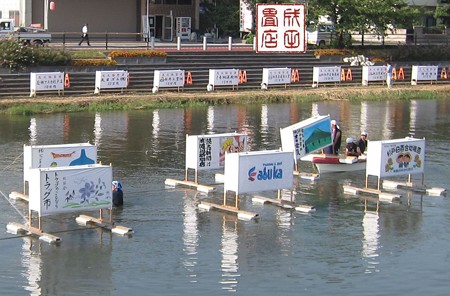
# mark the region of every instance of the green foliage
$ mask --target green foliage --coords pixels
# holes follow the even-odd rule
[[[164,52],[155,50],[117,50],[109,52],[108,57],[114,58],[117,57],[166,57],[168,53]]]
[[[25,46],[21,43],[13,39],[0,40],[0,66],[4,68],[8,68],[12,71],[18,71],[23,69],[34,64],[35,59],[34,56],[34,52],[35,48],[27,46]]]
[[[71,61],[70,54],[64,51],[30,46],[23,45],[22,43],[12,39],[0,40],[0,66],[4,68],[8,68],[12,71],[20,71],[32,66],[60,66],[69,65]]]
[[[107,53],[106,55],[105,52],[96,50],[75,50],[70,52],[72,59],[95,59],[100,58],[98,59],[103,59],[107,57]]]
[[[217,27],[219,36],[239,36],[239,1],[233,0],[220,0],[213,3],[206,1],[203,2],[203,6],[205,7],[205,12],[200,15],[200,29],[201,33],[215,33]]]
[[[391,51],[391,59],[394,61],[446,61],[450,60],[450,46],[445,45],[435,46],[425,46],[403,45],[399,45],[396,49]]]

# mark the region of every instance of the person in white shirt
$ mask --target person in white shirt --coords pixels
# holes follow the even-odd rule
[[[82,38],[79,43],[79,47],[85,40],[87,43],[89,47],[90,45],[88,31],[88,24],[85,24],[82,28],[82,36],[81,36]]]

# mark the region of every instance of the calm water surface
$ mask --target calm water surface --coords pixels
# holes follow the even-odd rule
[[[379,213],[375,213],[375,203],[369,203],[365,212],[363,199],[343,194],[342,185],[364,186],[365,173],[340,173],[322,176],[315,182],[295,179],[295,198],[297,203],[313,205],[318,209],[314,214],[302,214],[267,205],[252,204],[250,196],[242,196],[240,208],[260,213],[258,221],[239,221],[232,215],[216,211],[200,212],[196,205],[203,200],[220,203],[223,193],[219,184],[217,192],[207,195],[180,188],[165,188],[165,178],[184,179],[185,134],[223,133],[236,131],[248,133],[251,150],[275,149],[281,146],[279,129],[317,114],[326,115],[338,120],[345,136],[357,137],[361,130],[367,130],[371,140],[402,138],[409,135],[426,139],[425,183],[430,186],[447,188],[450,173],[448,153],[450,116],[450,100],[419,100],[408,102],[331,102],[300,104],[240,105],[171,110],[63,114],[28,117],[3,115],[0,119],[0,215],[0,295],[343,295],[448,295],[450,287],[450,199],[445,196],[430,196],[402,191],[401,201],[390,204],[383,204]],[[41,145],[88,142],[97,144],[99,162],[113,165],[113,175],[123,183],[125,192],[125,207],[114,212],[117,223],[132,228],[136,233],[130,237],[121,237],[94,227],[87,228],[77,225],[75,218],[79,213],[43,218],[43,230],[54,233],[62,239],[61,245],[52,245],[30,237],[21,237],[5,232],[8,222],[24,223],[28,206],[20,201],[9,201],[8,194],[12,191],[23,192],[23,145]],[[199,174],[200,183],[214,183],[214,171]],[[312,167],[303,164],[301,170],[312,171]]]

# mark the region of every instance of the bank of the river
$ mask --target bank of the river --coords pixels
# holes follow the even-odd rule
[[[340,100],[400,100],[436,98],[450,98],[450,84],[423,84],[418,86],[396,85],[391,91],[384,86],[372,86],[368,87],[352,86],[280,89],[244,91],[224,91],[193,93],[161,92],[156,94],[130,93],[104,93],[100,95],[78,96],[46,96],[40,95],[34,98],[24,97],[4,98],[0,99],[0,113],[7,114],[22,114],[27,115],[41,113],[70,112],[84,111],[125,110],[160,108],[172,108],[190,105],[212,105],[236,103],[244,104],[301,101]]]

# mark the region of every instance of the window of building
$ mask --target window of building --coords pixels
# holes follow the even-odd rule
[[[10,19],[14,19],[14,23],[17,25],[15,26],[19,25],[20,17],[20,13],[19,11],[11,10],[9,12],[9,17]]]

